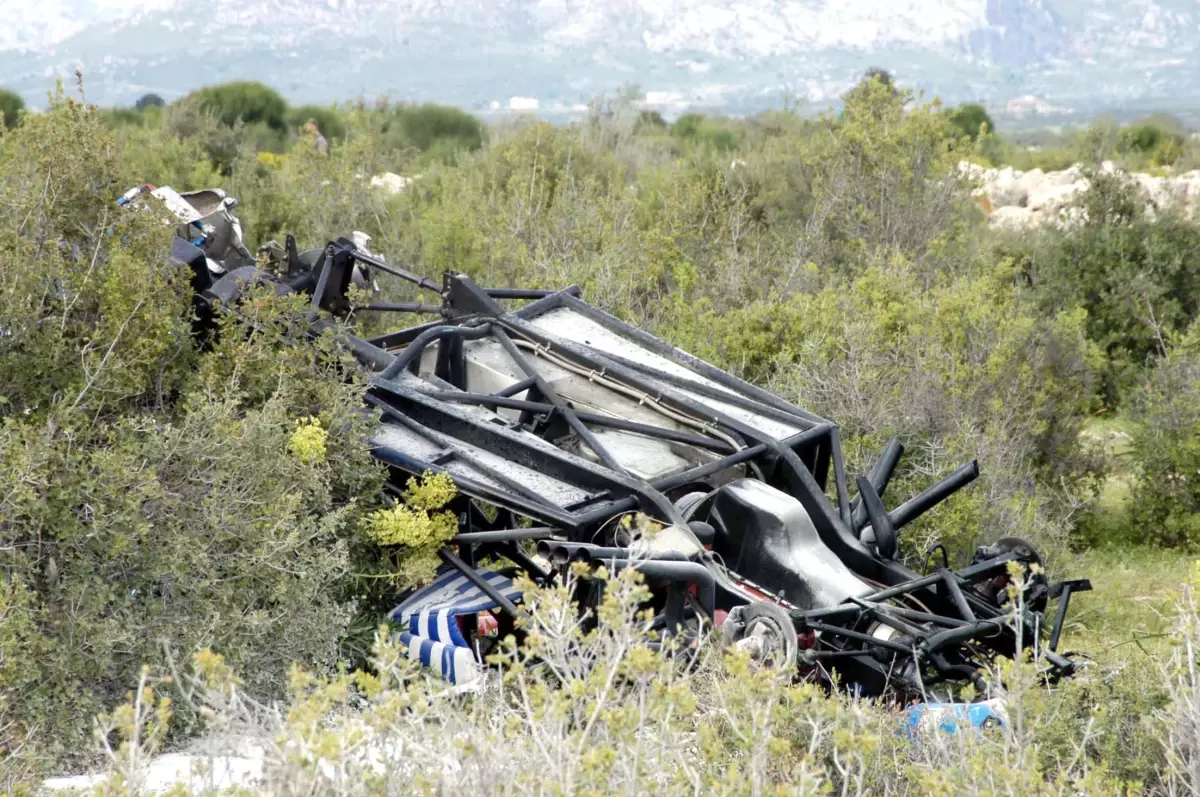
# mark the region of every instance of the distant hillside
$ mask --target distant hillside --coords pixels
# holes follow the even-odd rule
[[[8,0],[0,40],[0,81],[39,105],[54,77],[83,66],[93,101],[128,104],[148,90],[170,98],[205,83],[244,77],[270,82],[298,103],[389,92],[400,97],[454,103],[480,112],[534,107],[545,116],[569,114],[590,97],[629,82],[641,85],[667,114],[694,106],[716,107],[732,113],[778,104],[785,94],[820,107],[831,102],[872,64],[887,67],[906,85],[921,87],[952,101],[983,100],[1002,122],[1044,118],[1062,120],[1139,102],[1174,112],[1200,106],[1200,70],[1195,69],[1200,13],[1193,0],[741,0],[357,0],[214,0],[199,7],[181,0]]]

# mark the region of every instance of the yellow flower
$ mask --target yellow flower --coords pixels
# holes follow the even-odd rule
[[[305,463],[314,463],[323,460],[326,454],[326,444],[328,433],[321,425],[318,419],[310,417],[299,421],[296,429],[292,434],[289,440],[289,449],[296,458]]]

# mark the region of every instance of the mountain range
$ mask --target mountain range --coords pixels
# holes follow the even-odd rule
[[[1001,118],[1085,116],[1129,107],[1182,112],[1200,107],[1200,5],[1194,0],[210,0],[202,5],[182,0],[0,0],[6,24],[0,32],[0,85],[22,93],[33,107],[43,104],[56,79],[82,69],[88,100],[105,105],[128,105],[149,91],[171,100],[203,84],[252,78],[272,85],[293,102],[326,102],[387,94],[398,100],[443,102],[485,113],[532,109],[545,116],[575,113],[591,98],[632,84],[639,86],[649,104],[672,116],[689,108],[741,113],[790,101],[819,109],[830,105],[871,66],[887,68],[900,83],[953,102],[980,101]]]

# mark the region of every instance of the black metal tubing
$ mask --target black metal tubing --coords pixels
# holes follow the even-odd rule
[[[838,503],[838,512],[843,523],[849,528],[853,530],[853,514],[850,504],[847,487],[847,478],[844,465],[839,428],[832,424],[829,432],[831,453],[833,462],[835,487]]]
[[[533,387],[536,386],[536,380],[532,378],[527,378],[499,390],[495,391],[494,396],[504,398],[512,397]]]
[[[356,249],[351,249],[350,254],[354,259],[371,266],[383,272],[400,278],[415,284],[422,288],[441,295],[442,287],[428,278],[401,269]]]
[[[464,340],[477,340],[487,336],[490,330],[488,322],[477,326],[469,326],[440,324],[422,332],[397,355],[394,360],[379,376],[384,379],[393,379],[417,359],[431,342],[453,336],[457,336]]]
[[[551,578],[553,574],[544,570],[531,558],[522,551],[516,542],[512,542],[493,544],[499,553],[522,567],[532,576],[544,583]]]
[[[946,616],[927,613],[909,609],[905,607],[893,605],[886,605],[886,611],[910,620],[953,628],[961,627],[967,624],[966,621]]]
[[[593,562],[614,559],[635,559],[641,561],[689,561],[685,555],[677,551],[665,551],[659,552],[637,551],[626,548],[603,547],[586,543],[576,543],[542,539],[537,546],[538,554],[544,558],[559,564],[563,564],[569,561]]]
[[[510,478],[473,456],[467,451],[454,445],[453,442],[438,438],[435,442],[444,447],[444,461],[431,463],[435,465],[443,465],[454,459],[459,459],[475,470],[536,505],[546,508],[558,508],[534,490]],[[368,403],[381,408],[384,413],[395,419],[400,420],[403,414],[379,398],[368,394],[365,398]]]
[[[939,503],[978,478],[979,470],[977,461],[972,461],[953,472],[943,479],[907,501],[888,514],[894,527],[898,530],[916,519]]]
[[[611,416],[574,409],[575,413],[581,421],[588,423],[670,441],[726,452],[732,451],[730,445],[725,441],[696,434],[669,429],[631,421]],[[482,394],[448,391],[440,391],[429,394],[434,398],[450,402],[476,404],[487,407],[495,406],[547,414],[558,411],[553,404],[514,399],[492,394]]]
[[[430,305],[413,302],[390,303],[388,302],[377,302],[358,309],[367,311],[386,312],[424,313],[429,314],[441,314],[442,309],[440,305]]]
[[[444,320],[435,320],[383,335],[369,340],[369,344],[385,349],[394,349],[398,347],[407,345],[417,338],[421,334],[429,329],[445,326],[448,323]]]
[[[342,338],[345,345],[349,348],[352,355],[361,363],[374,371],[381,371],[391,364],[395,356],[373,343],[346,333]],[[336,324],[328,320],[318,320],[312,326],[311,336],[315,338],[327,330],[332,329],[341,334]]]
[[[912,655],[913,649],[890,640],[877,638],[867,634],[838,626],[812,621],[802,624],[805,629],[840,637],[888,649],[901,654]]]
[[[320,267],[319,277],[312,296],[311,305],[313,311],[319,310],[328,286],[329,278],[334,266],[333,248],[331,244],[323,252],[316,266]]]
[[[560,306],[565,306],[585,316],[611,331],[636,342],[656,353],[737,392],[742,393],[798,417],[804,418],[815,424],[827,423],[826,419],[795,406],[774,395],[738,378],[663,341],[648,333],[598,309],[571,295],[563,295]],[[523,308],[516,314],[522,318],[532,318],[536,313],[530,308]]]
[[[1051,652],[1056,652],[1064,625],[1069,603],[1078,582],[1067,582],[1062,585],[1055,621],[1051,631],[1048,647]],[[1088,583],[1086,589],[1091,589]]]
[[[913,579],[907,582],[884,589],[860,598],[864,602],[877,603],[927,588],[942,582],[942,573],[938,573]],[[953,574],[958,579],[969,583],[974,580],[987,575],[1006,566],[1008,562],[1017,558],[1014,554],[1009,553],[963,569]],[[796,610],[791,613],[794,619],[810,619],[834,617],[853,612],[857,608],[852,604],[843,604],[836,606],[813,610]],[[992,607],[993,614],[996,608]]]
[[[485,293],[495,299],[542,299],[559,292],[556,290],[534,289],[506,288],[484,288]]]
[[[506,542],[529,539],[536,540],[545,540],[557,533],[561,533],[558,529],[547,527],[525,528],[497,530],[459,533],[449,541],[455,544],[477,544]]]
[[[498,604],[499,608],[514,619],[520,619],[525,616],[524,612],[477,573],[474,568],[469,565],[447,548],[443,547],[439,551],[439,556],[446,562],[458,570],[486,595]]]
[[[760,443],[716,461],[661,479],[653,483],[653,488],[663,493],[693,481],[697,481],[742,463],[751,461],[772,451],[766,444]],[[804,445],[821,439],[832,428],[832,424],[824,424],[809,429],[783,441],[783,445],[794,450]]]
[[[652,578],[695,584],[702,607],[710,619],[714,616],[716,603],[716,584],[712,573],[703,565],[692,562],[648,560],[644,559],[593,560],[592,564],[609,568],[615,572],[627,568],[633,568]]]
[[[924,641],[922,648],[926,653],[932,653],[941,649],[949,644],[962,642],[981,635],[987,632],[996,632],[1004,629],[1003,618],[998,618],[978,621],[972,624],[958,628],[950,629],[933,634]]]
[[[769,449],[764,445],[756,445],[720,459],[674,475],[665,477],[656,481],[652,485],[658,492],[665,492],[714,474],[726,469],[751,460],[763,455]]]
[[[595,437],[575,412],[556,392],[519,350],[503,329],[496,327],[495,336],[510,356],[528,377],[534,379],[537,388],[565,418],[571,427],[606,466],[615,471],[628,473]]]
[[[614,503],[629,497],[636,497],[636,504],[653,517],[667,523],[684,526],[682,516],[665,496],[638,480],[546,444],[538,445],[531,444],[528,433],[519,432],[499,424],[481,423],[452,404],[438,401],[421,392],[397,382],[375,377],[370,394],[383,395],[401,423],[411,423],[480,448],[524,466],[569,482],[580,488],[610,494]],[[613,515],[597,511],[596,519],[602,520]],[[574,515],[572,527],[581,519],[579,515]]]
[[[973,622],[977,619],[969,606],[961,589],[953,573],[945,568],[938,571],[942,578],[941,585],[945,587],[952,601],[962,616],[962,619],[969,623]]]
[[[582,524],[606,518],[611,514],[606,506],[599,506],[592,510],[592,517],[569,512],[543,499],[532,501],[498,490],[492,486],[460,474],[451,474],[444,466],[410,457],[403,453],[389,449],[385,451],[376,446],[372,448],[372,455],[391,465],[412,474],[420,474],[427,470],[437,473],[446,473],[452,477],[456,485],[462,492],[507,510],[570,530],[578,530]],[[446,437],[414,421],[390,406],[383,410],[401,425],[444,449],[449,445]],[[389,485],[397,495],[403,495],[403,489]]]
[[[879,458],[874,464],[867,477],[875,489],[877,494],[882,498],[893,474],[903,453],[903,446],[898,439],[893,437],[889,440]],[[852,528],[857,532],[861,531],[867,523],[867,516],[865,507],[860,497],[856,496],[851,505],[853,512]]]

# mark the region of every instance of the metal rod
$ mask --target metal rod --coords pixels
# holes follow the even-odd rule
[[[538,554],[548,560],[561,564],[574,560],[592,562],[598,562],[612,559],[619,560],[633,559],[639,561],[688,561],[688,557],[680,551],[664,551],[658,552],[642,551],[626,548],[606,547],[583,543],[579,543],[542,539],[537,546]]]
[[[446,472],[463,492],[519,514],[530,516],[546,522],[556,523],[566,528],[575,528],[579,525],[576,516],[541,497],[535,500],[525,499],[525,503],[517,504],[514,496],[483,482],[461,474],[449,474],[444,468],[410,456],[401,451],[376,445],[372,449],[372,455],[415,475],[431,470],[438,473]],[[449,443],[441,435],[419,424],[375,397],[368,394],[367,402],[380,407],[385,413],[416,434],[444,448]],[[404,491],[398,487],[392,491],[402,496]]]
[[[566,403],[522,354],[503,329],[497,327],[494,334],[508,353],[529,378],[535,378],[537,388],[563,415],[571,427],[606,466],[613,470],[628,474],[628,472],[595,437],[570,406]]]
[[[768,450],[766,446],[761,444],[747,448],[718,460],[706,464],[653,482],[654,489],[663,492],[670,490],[696,480],[701,479],[762,455]]]
[[[899,529],[913,521],[942,501],[972,482],[979,476],[978,462],[973,460],[892,511],[889,516],[895,529]]]
[[[394,360],[379,376],[384,379],[392,379],[396,377],[418,358],[423,351],[432,341],[441,339],[448,336],[457,335],[466,340],[476,340],[486,336],[490,330],[490,325],[485,323],[475,327],[440,325],[428,329],[423,332],[397,355]]]
[[[476,544],[506,542],[525,539],[542,540],[549,538],[560,531],[550,527],[537,527],[533,528],[512,529],[459,533],[449,541],[456,544]]]
[[[951,571],[943,568],[938,572],[942,579],[942,583],[946,588],[952,601],[962,616],[963,619],[969,623],[976,621],[976,617],[967,603],[964,595],[960,588],[954,575]]]
[[[899,440],[893,437],[889,440],[879,458],[874,464],[867,478],[875,488],[878,495],[882,498],[903,452],[903,447]],[[853,512],[853,527],[856,532],[861,531],[867,523],[867,513],[860,497],[856,496],[851,505]]]
[[[874,603],[881,602],[940,583],[943,577],[938,573],[918,578],[862,597],[862,601]],[[958,580],[969,581],[1003,567],[1010,561],[1016,558],[1015,554],[1010,553],[973,565],[953,574]],[[796,611],[791,614],[796,618],[818,618],[833,617],[852,612],[850,610],[856,608],[851,605],[841,605],[822,609],[806,611]]]
[[[612,416],[574,409],[579,419],[591,424],[690,445],[730,452],[731,448],[727,442],[701,435],[636,422]],[[540,413],[552,413],[557,409],[551,404],[509,398],[491,394],[481,394],[452,391],[442,391],[429,394],[440,400],[458,403],[476,403],[486,407],[490,405]]]
[[[541,299],[559,292],[555,290],[535,289],[505,288],[485,288],[484,290],[490,297],[500,299]]]
[[[497,546],[503,556],[508,558],[522,567],[529,573],[541,581],[544,582],[551,578],[552,574],[544,570],[531,558],[522,551],[516,542],[512,541]]]
[[[703,565],[692,562],[625,559],[615,560],[604,562],[592,562],[612,568],[613,572],[628,568],[636,569],[651,578],[660,578],[678,582],[692,583],[697,586],[697,595],[706,614],[711,619],[715,613],[716,586],[713,574]]]
[[[499,390],[495,391],[493,395],[500,397],[511,397],[523,392],[536,385],[536,380],[532,378],[527,378]]]
[[[836,636],[841,636],[856,641],[878,646],[892,650],[899,653],[911,655],[913,653],[912,649],[891,640],[879,638],[849,629],[817,622],[808,622],[804,624],[807,629]]]
[[[353,258],[389,274],[411,282],[425,289],[441,295],[442,291],[442,286],[426,278],[391,265],[375,257],[368,255],[354,248],[350,253]]]
[[[918,611],[899,606],[894,606],[888,605],[887,611],[908,619],[919,622],[925,622],[937,625],[954,628],[963,626],[967,622],[955,618]]]
[[[449,443],[448,450],[453,456],[507,489],[542,507],[559,508],[535,490],[508,476],[484,462],[465,449]],[[397,419],[404,415],[378,397],[368,394],[365,399],[370,403],[383,408],[385,413]],[[457,478],[457,474],[451,474],[452,478]]]
[[[832,425],[829,432],[831,455],[833,462],[835,487],[838,503],[838,511],[842,521],[847,527],[854,528],[852,524],[852,512],[848,495],[846,475],[840,441],[840,435],[837,425]]]
[[[311,304],[313,310],[319,309],[325,293],[327,289],[330,276],[333,266],[333,249],[330,245],[324,251],[317,265],[321,266],[320,275],[313,293]]]
[[[1072,590],[1071,584],[1065,584],[1060,597],[1055,620],[1048,646],[1051,652],[1056,652],[1065,620]]]
[[[412,302],[396,303],[380,302],[367,305],[359,310],[386,312],[406,312],[417,313],[440,314],[442,310],[441,305],[429,305]]]
[[[526,614],[491,584],[484,579],[471,567],[446,547],[439,549],[439,557],[458,570],[486,595],[498,604],[499,608],[514,619],[522,619]]]
[[[989,619],[979,621],[973,624],[953,629],[948,629],[930,636],[923,644],[923,649],[930,654],[950,644],[965,641],[988,631],[995,631],[1003,628],[1003,619]]]

